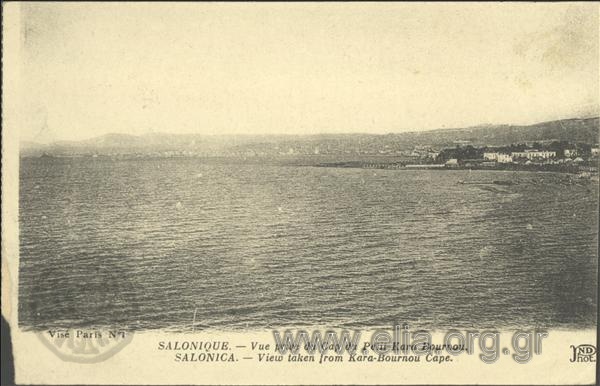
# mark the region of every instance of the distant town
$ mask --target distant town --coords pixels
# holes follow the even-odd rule
[[[506,146],[484,146],[476,147],[465,141],[457,142],[455,147],[439,149],[429,146],[415,146],[412,150],[402,152],[403,160],[391,163],[381,162],[356,162],[326,163],[319,166],[386,168],[399,169],[403,168],[414,169],[462,169],[533,170],[597,174],[600,150],[597,144],[593,145],[584,143],[571,143],[564,141],[544,141],[528,143],[514,144]]]
[[[140,136],[121,134],[110,134],[84,141],[66,141],[43,145],[32,143],[22,143],[21,157],[64,158],[127,159],[178,158],[203,158],[208,162],[215,159],[225,159],[229,162],[264,163],[328,167],[344,167],[390,169],[473,169],[550,171],[597,175],[599,156],[599,118],[590,118],[553,121],[527,126],[490,125],[463,129],[449,129],[380,135],[370,134],[353,134],[222,136],[183,135],[152,133]]]

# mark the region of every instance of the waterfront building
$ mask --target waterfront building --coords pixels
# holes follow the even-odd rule
[[[498,153],[496,152],[484,152],[483,157],[485,160],[494,161],[498,159]]]
[[[511,163],[513,160],[512,156],[508,154],[498,153],[497,156],[497,162],[500,163]]]
[[[564,152],[564,156],[567,157],[575,157],[579,154],[578,153],[577,149],[565,149]]]
[[[512,152],[510,156],[514,159],[521,158],[525,158],[529,160],[538,159],[548,159],[556,156],[556,151],[541,151],[533,149],[530,149],[523,152]]]
[[[526,158],[528,157],[528,153],[526,152],[511,152],[511,157],[512,155],[513,159],[522,158]]]
[[[496,161],[499,163],[509,163],[513,161],[513,159],[511,155],[503,153],[493,152],[486,152],[483,154],[483,158],[487,161]]]

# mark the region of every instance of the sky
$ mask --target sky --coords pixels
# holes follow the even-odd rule
[[[597,115],[599,102],[599,4],[567,3],[426,4],[414,3],[277,3],[26,3],[4,5],[17,8],[20,37],[19,51],[8,53],[19,68],[19,138],[44,143],[59,140],[79,140],[109,133],[290,134],[337,133],[386,133],[504,123],[525,124],[563,118]]]

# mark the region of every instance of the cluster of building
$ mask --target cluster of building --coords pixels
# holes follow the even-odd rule
[[[440,152],[430,146],[415,146],[412,151],[410,151],[407,155],[407,151],[402,154],[410,157],[419,158],[425,158],[434,160],[439,156]]]
[[[543,151],[532,149],[526,149],[525,151],[519,152],[504,153],[500,152],[484,152],[483,158],[488,161],[494,161],[500,163],[510,163],[519,159],[536,160],[544,160],[551,159],[556,157],[556,151]]]
[[[557,163],[566,163],[573,162],[578,163],[587,161],[581,157],[577,149],[564,149],[564,157],[560,158],[557,157],[557,152],[553,151],[532,149],[526,149],[522,151],[506,153],[502,152],[483,152],[483,160],[500,163],[508,163],[519,162],[530,163],[534,162],[541,163],[548,163],[552,164]],[[599,153],[599,148],[591,148],[591,157],[598,157]]]

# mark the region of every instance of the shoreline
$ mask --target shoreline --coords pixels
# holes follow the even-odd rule
[[[341,160],[325,156],[309,157],[244,157],[222,156],[191,156],[169,157],[141,156],[101,156],[95,157],[79,155],[75,156],[49,156],[45,157],[31,156],[20,156],[20,163],[65,163],[88,162],[98,163],[139,162],[174,162],[178,161],[189,162],[196,162],[207,165],[254,165],[284,167],[303,167],[343,169],[383,170],[408,172],[412,171],[472,171],[516,173],[520,172],[563,175],[598,182],[598,162],[587,162],[583,164],[535,164],[531,165],[517,164],[500,164],[492,166],[465,165],[461,164],[456,165],[407,163],[405,159],[392,159],[375,156],[375,158],[365,157],[361,159]]]

